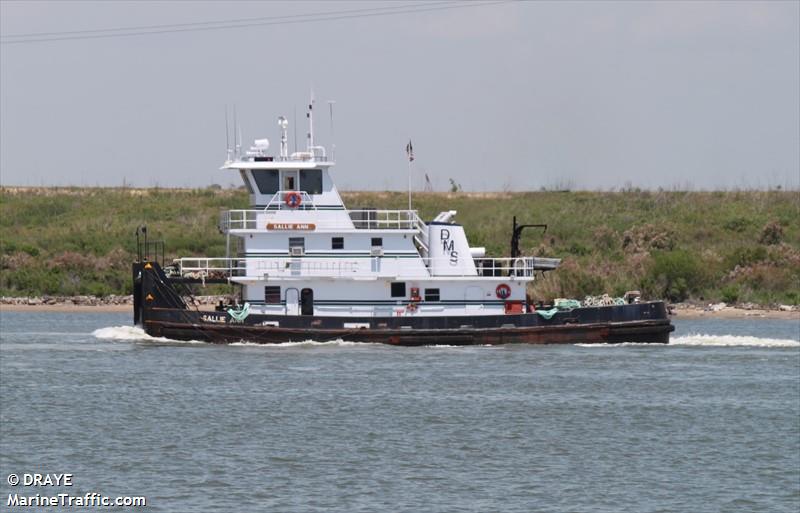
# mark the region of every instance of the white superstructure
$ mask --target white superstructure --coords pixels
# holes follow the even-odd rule
[[[456,211],[441,212],[433,221],[425,223],[415,210],[347,210],[332,179],[333,163],[322,146],[314,146],[311,104],[309,108],[309,131],[306,151],[288,153],[287,119],[280,117],[281,143],[277,155],[269,155],[269,141],[260,138],[242,155],[238,150],[222,167],[238,173],[250,194],[250,209],[223,211],[220,226],[228,238],[229,258],[182,258],[176,264],[181,276],[224,277],[243,286],[243,300],[249,303],[252,313],[290,315],[345,316],[467,316],[525,312],[526,285],[534,279],[534,269],[556,267],[558,260],[534,258],[497,259],[484,257],[484,248],[470,248],[463,227],[453,222]]]

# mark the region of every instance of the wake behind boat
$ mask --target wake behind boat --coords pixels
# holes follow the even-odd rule
[[[510,258],[488,257],[484,248],[470,246],[463,227],[455,221],[457,211],[445,211],[425,222],[415,210],[346,209],[332,178],[333,161],[324,147],[313,144],[313,99],[308,109],[309,129],[306,151],[288,153],[287,119],[279,118],[281,137],[278,155],[269,154],[269,141],[260,138],[242,155],[237,144],[222,168],[239,174],[250,196],[251,209],[223,211],[219,227],[228,240],[226,258],[179,258],[165,266],[163,242],[148,241],[146,229],[137,232],[138,259],[133,265],[134,297],[134,321],[153,336],[224,343],[236,342],[277,343],[339,339],[409,346],[526,343],[535,344],[644,342],[667,343],[673,330],[664,303],[660,301],[588,306],[575,302],[536,309],[525,293],[538,274],[557,269],[560,259],[520,256],[519,237],[525,227],[513,219]],[[197,283],[227,283],[239,286],[241,301],[236,305],[220,305],[214,313],[190,308],[184,296]]]

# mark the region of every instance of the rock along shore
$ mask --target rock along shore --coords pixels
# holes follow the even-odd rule
[[[133,302],[133,295],[112,295],[101,297],[88,295],[88,296],[46,296],[22,297],[8,297],[4,296],[0,297],[0,306],[34,307],[39,306],[64,307],[107,307],[128,306],[132,308]],[[212,295],[210,296],[194,296],[193,306],[200,306],[215,305],[221,300],[227,300],[228,296],[220,296]]]

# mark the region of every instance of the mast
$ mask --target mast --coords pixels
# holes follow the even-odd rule
[[[307,115],[309,125],[309,130],[307,136],[307,143],[308,147],[306,151],[313,152],[314,143],[313,134],[313,108],[314,100],[313,89],[311,95],[310,102],[308,106],[308,110]]]

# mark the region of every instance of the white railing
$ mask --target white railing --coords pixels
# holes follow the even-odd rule
[[[313,200],[309,194],[305,191],[289,190],[279,190],[270,199],[265,210],[277,209],[278,210],[316,210]],[[286,203],[286,199],[289,194],[300,194],[301,200],[297,206],[290,206]]]
[[[348,210],[347,213],[356,229],[402,229],[417,230],[418,241],[422,242],[427,252],[427,227],[414,210]],[[266,209],[229,210],[221,212],[220,221],[220,227],[223,232],[231,230],[248,230],[265,229],[265,223],[269,219],[263,215],[268,212],[274,212],[275,208],[270,211],[268,205]],[[302,222],[312,222],[319,228],[346,228],[341,221],[326,215],[313,218],[303,217]],[[289,208],[284,205],[280,210],[286,210]],[[259,220],[264,221],[259,227]],[[269,204],[273,204],[274,197]]]
[[[264,211],[254,210],[229,210],[221,212],[220,221],[220,228],[223,232],[227,232],[231,230],[253,230],[258,229],[257,216]]]
[[[317,258],[309,259],[300,257],[198,258],[182,258],[177,261],[177,268],[181,276],[196,278],[245,277],[262,277],[266,275],[273,277],[347,277],[354,278],[377,277],[471,277],[478,279],[513,278],[533,278],[535,271],[553,270],[559,265],[560,259],[529,257],[507,258],[488,258],[474,259],[475,271],[445,272],[430,275],[431,264],[437,263],[435,268],[448,270],[450,259],[431,259],[425,258],[413,259],[398,257],[368,257],[366,254],[364,258]]]
[[[347,212],[353,222],[356,229],[418,229],[421,222],[416,210],[388,210],[366,209],[363,210],[348,210]]]
[[[245,259],[221,258],[199,258],[189,257],[178,259],[176,262],[178,271],[181,277],[197,278],[246,276],[246,269]]]

